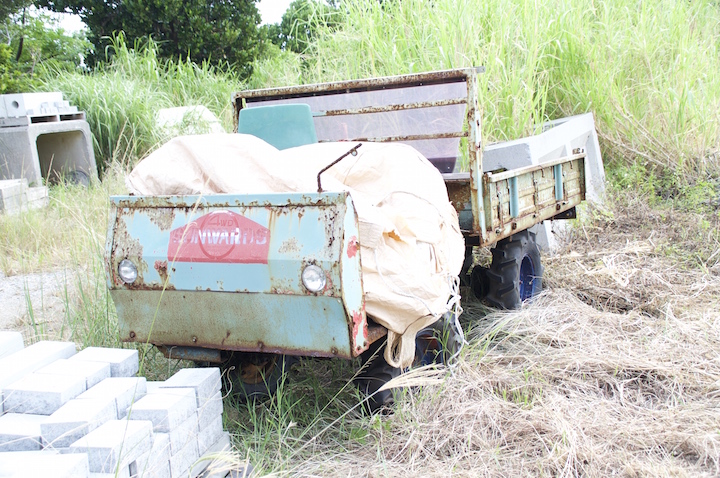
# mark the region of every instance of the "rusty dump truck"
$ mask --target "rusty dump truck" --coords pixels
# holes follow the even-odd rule
[[[387,331],[365,312],[357,213],[349,193],[308,191],[301,194],[225,194],[201,196],[113,196],[107,246],[107,284],[116,307],[122,341],[154,344],[170,357],[228,366],[235,389],[247,397],[272,393],[292,356],[352,358],[375,352]],[[591,114],[546,123],[536,136],[492,145],[482,144],[478,80],[482,67],[446,71],[239,92],[233,97],[236,132],[256,135],[280,149],[313,142],[370,142],[400,142],[413,146],[438,168],[443,176],[465,240],[466,260],[460,278],[476,295],[501,308],[514,308],[540,291],[542,271],[538,243],[552,242],[549,220],[571,218],[587,194],[601,195],[603,173]],[[451,315],[437,319],[440,326],[419,334],[418,361],[428,361],[428,351],[444,348],[437,336],[457,319]],[[360,375],[361,388],[371,394],[395,374],[380,358]],[[474,267],[472,251],[475,246],[493,246],[490,267]],[[181,237],[195,238],[180,252]],[[295,247],[281,247],[291,237]],[[303,104],[304,113],[290,107]]]

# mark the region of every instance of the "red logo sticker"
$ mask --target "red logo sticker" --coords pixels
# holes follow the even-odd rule
[[[168,247],[168,261],[180,262],[241,263],[253,263],[268,264],[270,234],[268,229],[243,216],[231,211],[215,211],[201,217],[185,226],[170,231],[170,241]]]

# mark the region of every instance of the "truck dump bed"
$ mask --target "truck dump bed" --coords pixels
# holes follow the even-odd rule
[[[310,105],[319,142],[342,141],[403,142],[416,148],[438,168],[446,180],[449,195],[460,217],[460,222],[468,245],[488,245],[541,222],[570,211],[586,198],[585,151],[579,150],[549,162],[505,171],[484,171],[477,75],[484,71],[481,67],[427,73],[299,86],[243,91],[234,96],[235,120],[243,108],[297,103]]]

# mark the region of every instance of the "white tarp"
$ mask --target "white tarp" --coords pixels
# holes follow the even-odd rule
[[[367,314],[388,329],[388,345],[385,356],[390,365],[408,367],[413,360],[416,334],[446,312],[457,297],[457,277],[464,261],[464,240],[459,227],[456,211],[449,201],[444,181],[438,170],[416,150],[406,145],[385,143],[363,143],[356,156],[348,156],[322,175],[323,189],[327,191],[349,191],[358,213],[363,277]],[[317,172],[348,151],[355,143],[344,142],[312,144],[280,151],[254,136],[238,134],[217,134],[179,137],[170,141],[139,163],[125,181],[131,192],[138,195],[168,195],[233,193],[237,194],[317,191]]]

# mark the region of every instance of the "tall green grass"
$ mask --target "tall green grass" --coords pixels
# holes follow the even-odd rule
[[[519,0],[407,0],[381,3],[372,0],[347,0],[342,3],[340,26],[322,32],[306,52],[300,74],[297,58],[279,61],[277,57],[256,64],[255,84],[278,78],[314,82],[482,65],[488,69],[481,79],[484,139],[492,141],[510,139],[534,133],[537,124],[545,120],[591,111],[595,114],[605,159],[626,164],[640,163],[655,171],[680,171],[679,179],[715,173],[720,165],[720,17],[720,6],[714,1],[661,0],[650,3],[637,0],[546,0],[530,2]]]
[[[87,120],[93,133],[96,159],[101,169],[111,162],[131,164],[167,139],[165,134],[156,124],[159,109],[180,106],[203,105],[219,117],[227,129],[231,123],[231,95],[239,88],[240,80],[231,72],[223,72],[205,63],[200,65],[190,61],[160,60],[157,55],[157,47],[152,40],[129,47],[121,35],[115,39],[109,51],[108,63],[90,74],[49,71],[44,72],[42,89],[63,92],[66,99],[87,113]]]

